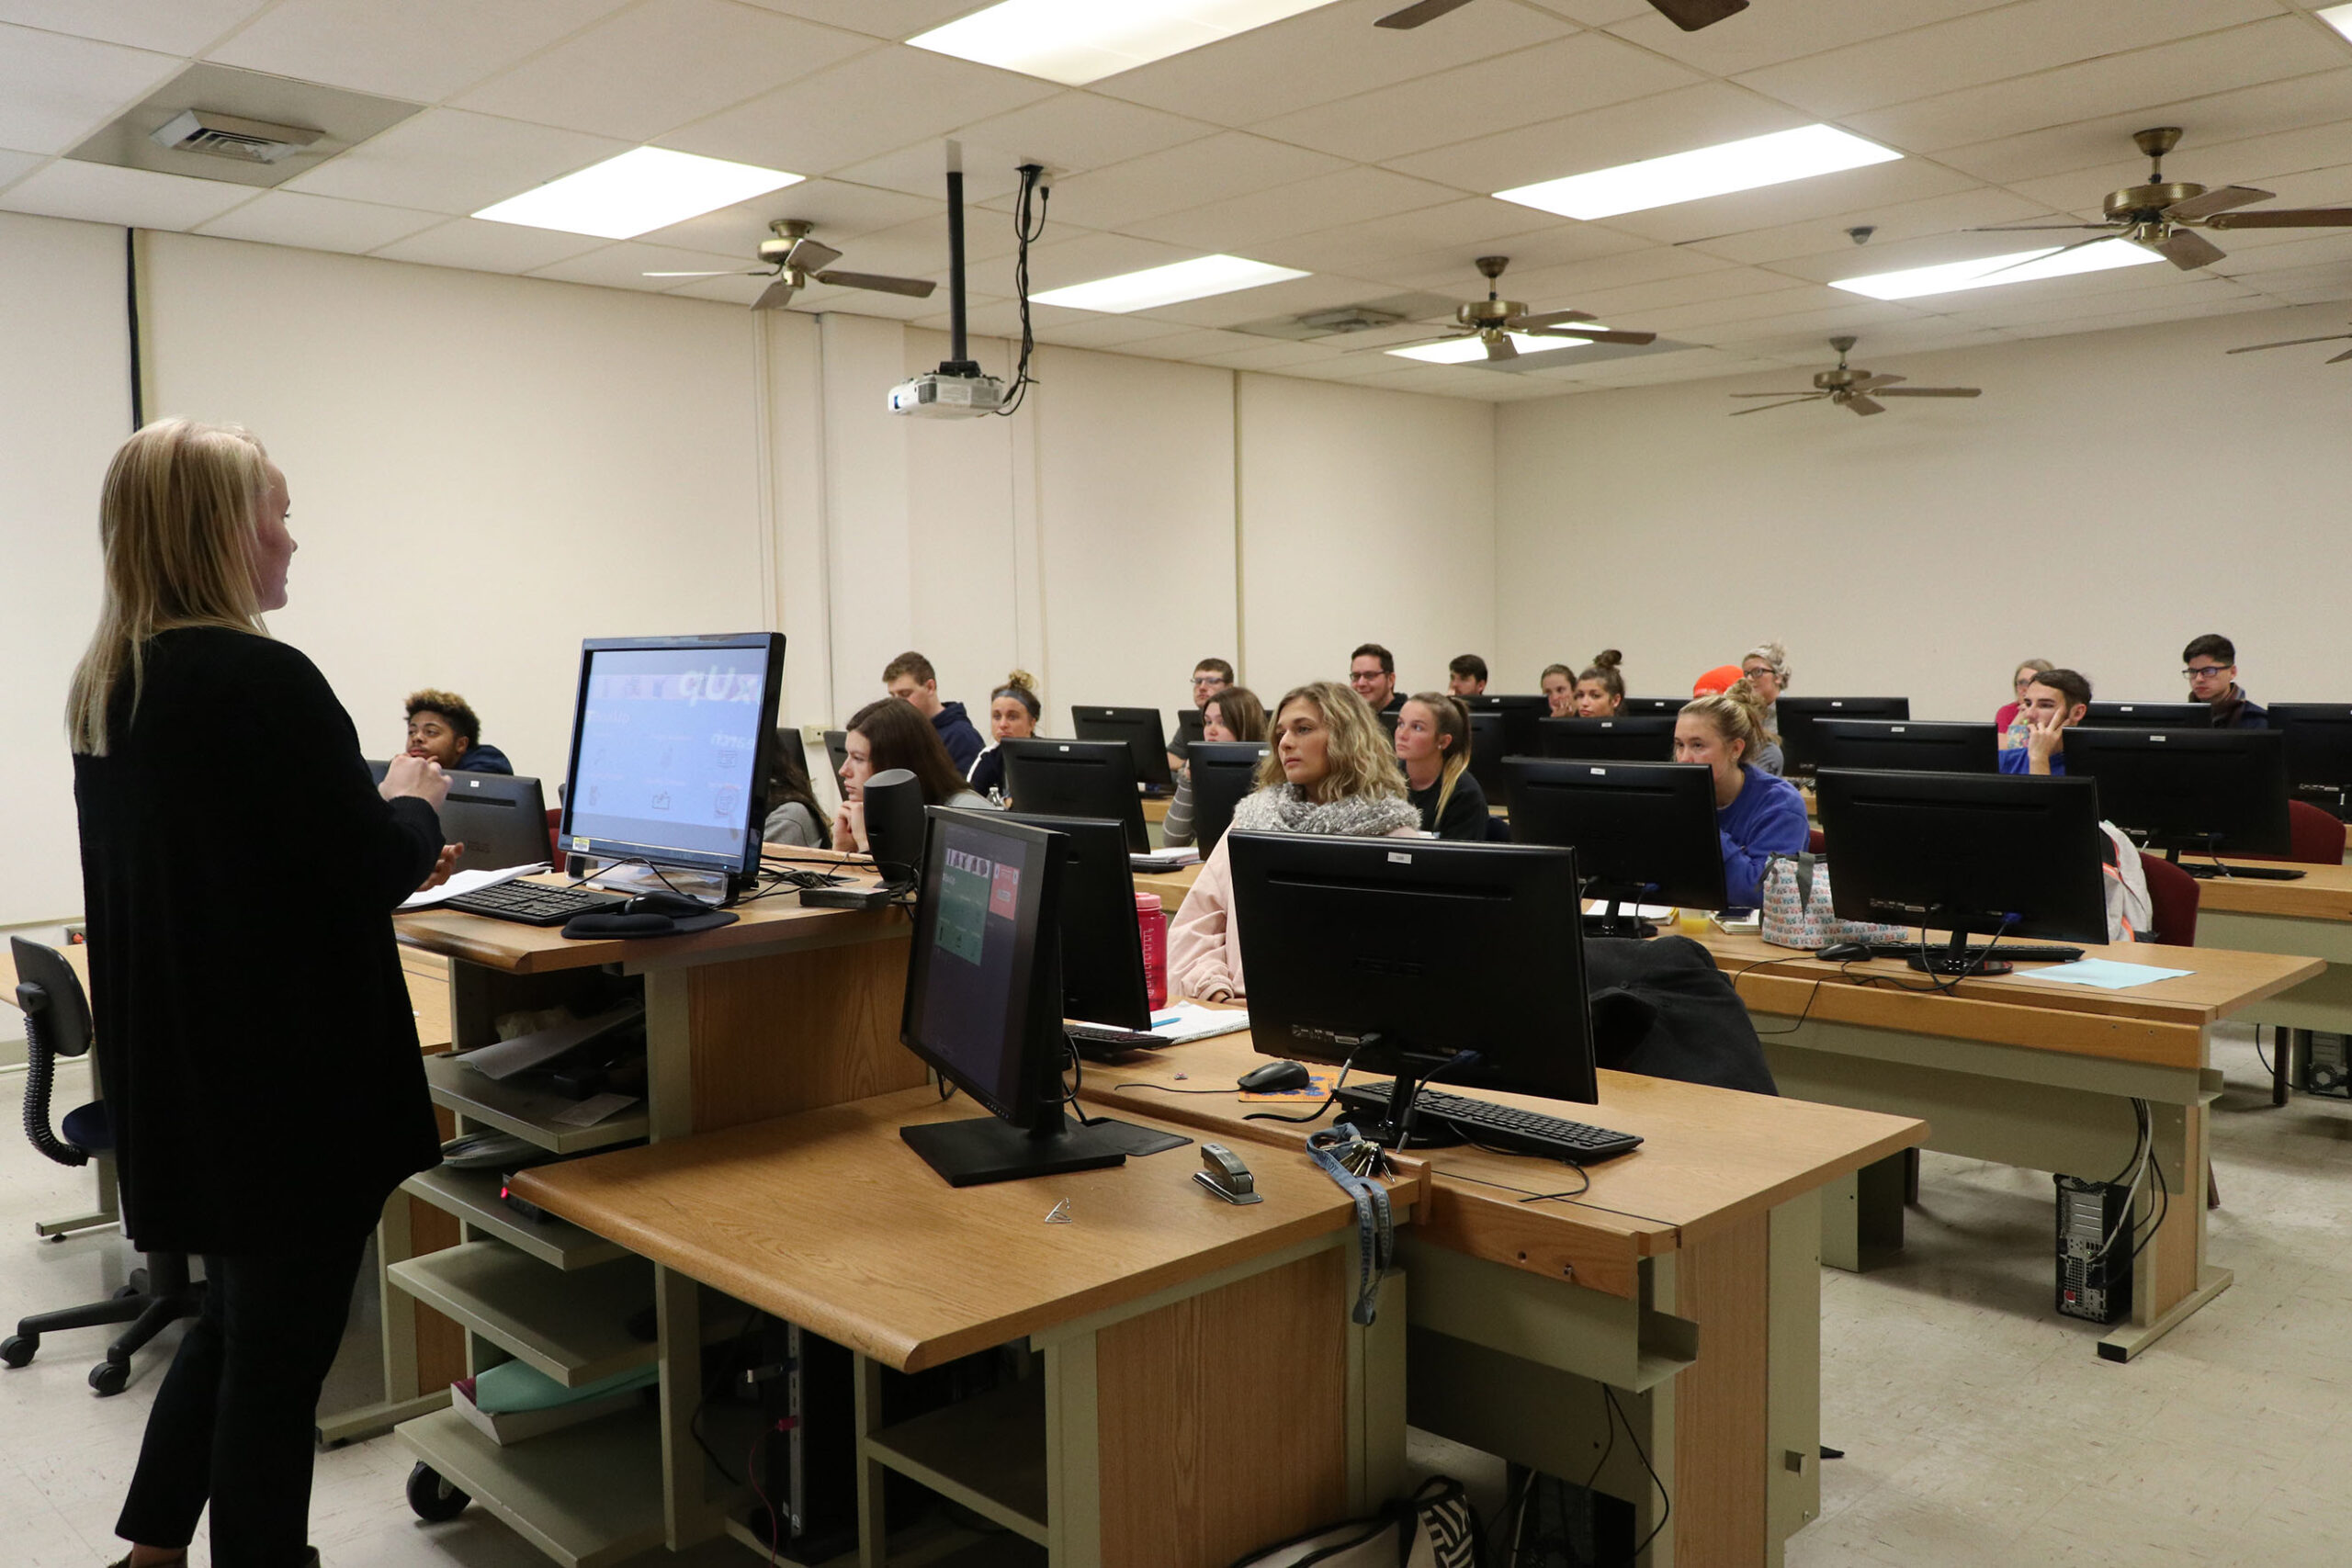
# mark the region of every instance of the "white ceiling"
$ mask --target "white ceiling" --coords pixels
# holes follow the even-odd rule
[[[760,279],[650,280],[641,270],[745,265],[772,217],[810,218],[852,269],[944,278],[941,139],[962,141],[970,192],[973,330],[1012,334],[1012,167],[1035,159],[1056,173],[1047,226],[1031,258],[1036,290],[1221,250],[1312,272],[1310,277],[1127,317],[1037,307],[1041,342],[1501,400],[1824,362],[1828,334],[1852,331],[1882,355],[2352,298],[2352,230],[2220,233],[2227,261],[2190,274],[2163,265],[1884,304],[1826,287],[1850,276],[2025,247],[1965,226],[2095,217],[2106,191],[2145,176],[2128,133],[2154,123],[2188,129],[2169,177],[2263,186],[2291,205],[2352,203],[2352,46],[2290,0],[1770,0],[1699,34],[1679,33],[1641,0],[1481,0],[1415,32],[1370,25],[1403,0],[1348,0],[1076,90],[909,48],[898,41],[980,6],[967,0],[0,0],[0,209],[748,303]],[[424,110],[274,190],[78,163],[60,156],[197,59],[413,101]],[[1581,362],[1574,349],[1513,373],[1419,364],[1361,350],[1426,334],[1426,327],[1295,344],[1229,330],[1244,322],[1418,290],[1479,293],[1474,257],[1510,254],[1506,296],[1664,333],[1676,351]],[[1824,119],[1902,151],[1900,162],[1590,223],[1550,217],[1485,192]],[[620,243],[471,220],[469,211],[644,142],[803,173],[808,184]],[[795,305],[945,325],[944,302],[818,288]],[[1862,251],[1844,232],[1862,223],[1878,231]]]

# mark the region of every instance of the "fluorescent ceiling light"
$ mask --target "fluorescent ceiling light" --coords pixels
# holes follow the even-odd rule
[[[628,239],[800,182],[802,175],[652,147],[641,147],[474,212],[477,219],[614,239]]]
[[[1069,85],[1080,85],[1316,8],[1329,0],[1003,0],[998,4],[906,40],[913,46]]]
[[[1103,312],[1123,313],[1165,306],[1307,276],[1306,272],[1222,254],[1211,255],[1052,290],[1033,296],[1033,302]]]
[[[1834,281],[1830,286],[1886,301],[1988,287],[2040,280],[2163,261],[2165,257],[2118,237],[2068,251],[2052,247]]]
[[[1497,192],[1497,197],[1587,221],[1901,159],[1901,153],[1826,125],[1814,125]]]
[[[2352,39],[2352,4],[2327,6],[2315,13],[2322,20],[2348,39]]]
[[[1387,350],[1390,355],[1439,364],[1485,362],[1486,356],[1482,338],[1473,335],[1419,345]],[[1593,346],[1589,341],[1513,333],[1507,335],[1521,355],[1547,353],[1561,349]],[[1597,331],[1609,330],[1598,322],[1577,323]]]

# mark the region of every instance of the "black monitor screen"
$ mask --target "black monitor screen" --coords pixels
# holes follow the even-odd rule
[[[658,863],[756,873],[785,644],[778,633],[730,637],[589,639],[583,646],[562,830],[564,850],[612,859],[642,858]]]
[[[462,845],[461,870],[493,870],[548,862],[550,849],[541,783],[536,778],[461,771],[448,774],[449,791],[439,810],[444,841]]]
[[[2352,706],[2331,704],[2276,704],[2268,709],[2271,726],[2281,731],[2290,794],[2341,817],[2346,815],[2347,803],[2352,800]]]
[[[1172,786],[1160,715],[1157,709],[1145,707],[1072,706],[1071,713],[1077,738],[1086,741],[1117,741],[1128,747],[1136,779],[1149,789],[1161,790]]]
[[[1023,814],[1004,814],[1000,819],[1052,831],[1063,838],[1064,863],[1057,923],[1065,1018],[1141,1032],[1150,1028],[1150,1009],[1133,875],[1122,825],[1116,821]]]
[[[1541,694],[1483,694],[1459,698],[1471,712],[1491,711],[1503,716],[1503,742],[1506,755],[1535,755],[1538,748],[1536,724],[1549,713],[1549,699]]]
[[[1264,742],[1195,742],[1188,754],[1196,846],[1204,860],[1229,828],[1236,807],[1256,788],[1256,772],[1271,748]]]
[[[2081,726],[2098,728],[2188,728],[2211,727],[2211,710],[2206,704],[2192,702],[2095,702],[2088,704]]]
[[[2275,730],[2140,730],[2075,727],[2064,732],[2067,774],[2097,780],[2101,815],[2127,832],[2145,837],[2153,847],[2168,850],[2222,851],[2284,856],[2292,850],[2282,733]]]
[[[1470,712],[1471,743],[1470,771],[1491,803],[1500,798],[1504,788],[1503,761],[1509,752],[1506,715],[1498,711],[1484,710]]]
[[[1819,768],[1850,768],[1989,774],[1999,772],[1996,728],[1989,722],[1932,722],[1836,718],[1817,719],[1811,729]]]
[[[1789,771],[1811,771],[1815,765],[1813,726],[1815,719],[1842,717],[1892,720],[1910,718],[1907,697],[1782,697],[1774,705],[1774,718],[1783,752],[1784,764]]]
[[[1514,759],[1506,764],[1513,841],[1574,847],[1591,896],[1710,909],[1723,908],[1728,899],[1711,769],[1700,764],[1613,763]]]
[[[1542,719],[1538,725],[1539,753],[1544,757],[1592,761],[1671,761],[1676,717],[1656,714],[1606,718],[1565,717]]]
[[[1676,716],[1690,699],[1686,697],[1629,697],[1623,698],[1618,710],[1618,716]]]
[[[1059,1071],[1058,980],[1047,987],[1037,965],[1057,963],[1050,925],[1057,915],[1054,835],[982,814],[936,810],[932,817],[909,964],[901,1038],[933,1067],[1002,1119],[1024,1123],[1035,1111],[1044,1076]]]
[[[1024,813],[1113,819],[1123,823],[1131,852],[1143,853],[1149,849],[1131,750],[1121,742],[1034,739],[1008,739],[1000,744],[1005,761],[1006,792],[1015,808]]]

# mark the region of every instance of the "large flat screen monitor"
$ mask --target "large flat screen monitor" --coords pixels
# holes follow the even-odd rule
[[[1651,714],[1604,718],[1562,717],[1539,720],[1539,755],[1548,758],[1592,761],[1671,761],[1676,717]]]
[[[1815,765],[1813,726],[1816,719],[1843,717],[1893,720],[1910,718],[1907,697],[1804,697],[1781,696],[1773,706],[1786,770],[1792,773],[1812,772]]]
[[[1811,726],[1817,767],[1991,774],[1999,773],[1997,728],[1989,722],[1933,722],[1820,717]]]
[[[2086,728],[2077,726],[2063,732],[2067,774],[2097,780],[2102,817],[2177,861],[2183,850],[2211,856],[2226,852],[2282,856],[2292,852],[2283,732],[2274,730]],[[2184,862],[2192,874],[2216,874],[2214,865]],[[2251,868],[2230,868],[2231,874],[2278,874]]]
[[[1148,980],[1135,900],[1134,880],[1122,824],[1114,820],[1007,813],[1001,819],[1056,832],[1063,839],[1064,868],[1057,923],[1063,1015],[1067,1019],[1141,1032],[1151,1028]]]
[[[1191,775],[1195,844],[1204,861],[1229,827],[1236,808],[1256,787],[1256,773],[1272,748],[1265,742],[1199,742],[1191,748],[1186,760]]]
[[[1085,741],[1118,741],[1128,746],[1137,781],[1150,793],[1162,794],[1173,787],[1159,710],[1148,707],[1073,706],[1071,711],[1076,736]]]
[[[1123,824],[1131,853],[1148,852],[1149,846],[1130,747],[1125,741],[1031,739],[1008,739],[1001,743],[1005,761],[1006,792],[1015,809],[1027,813],[1116,820]]]
[[[2327,704],[2275,704],[2267,710],[2271,726],[2282,733],[2290,796],[2317,806],[2342,818],[2352,813],[2352,705]]]
[[[1633,936],[1656,933],[1620,910],[1621,902],[1674,905],[1713,910],[1724,908],[1728,898],[1711,770],[1703,765],[1666,762],[1611,763],[1513,759],[1505,764],[1514,842],[1573,847],[1586,882],[1583,896],[1611,901],[1594,934]]]

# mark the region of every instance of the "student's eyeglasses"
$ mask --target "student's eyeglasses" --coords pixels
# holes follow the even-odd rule
[[[2214,665],[2203,667],[2189,666],[2181,671],[2183,677],[2192,682],[2199,678],[2221,674],[2233,669],[2234,665]]]
[[[1774,673],[1770,666],[1759,666],[1744,668],[1742,673],[1748,678],[1754,678],[1770,675]]]

